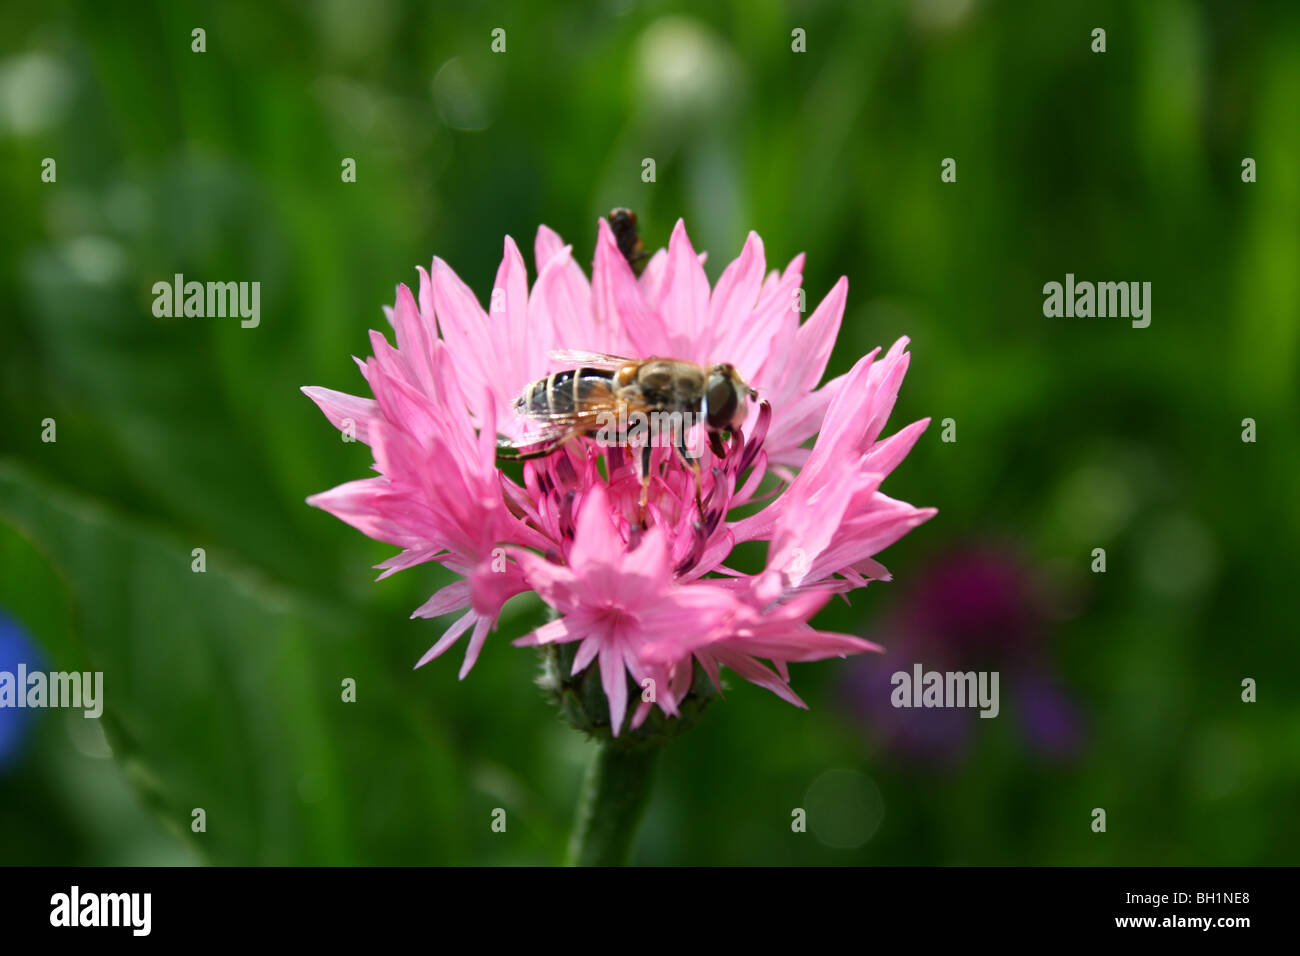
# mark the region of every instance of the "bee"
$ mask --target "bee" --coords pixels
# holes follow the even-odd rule
[[[635,275],[640,275],[649,256],[638,233],[636,213],[629,209],[620,207],[612,210],[607,216],[619,250],[632,268]]]
[[[720,435],[738,429],[746,418],[749,401],[757,399],[757,391],[746,384],[733,364],[720,363],[705,367],[684,360],[659,357],[636,359],[591,352],[567,350],[549,353],[553,360],[572,366],[529,384],[517,398],[513,407],[520,416],[541,423],[541,433],[522,444],[502,443],[503,456],[519,461],[545,457],[576,437],[606,432],[612,420],[622,428],[639,413],[643,421],[658,413],[680,413],[685,421],[701,421],[715,455],[722,457],[725,452]],[[676,454],[695,475],[696,506],[700,508],[700,469],[697,457],[689,454],[686,447],[686,427],[674,432]],[[651,444],[646,442],[641,451],[641,505],[644,512],[650,479]],[[626,440],[624,432],[614,437]]]

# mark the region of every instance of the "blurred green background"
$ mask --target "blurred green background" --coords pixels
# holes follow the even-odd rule
[[[553,226],[589,265],[597,217],[616,204],[635,208],[652,249],[683,216],[714,280],[755,228],[774,268],[806,250],[809,308],[845,273],[850,301],[829,374],[906,333],[914,359],[889,431],[926,415],[936,421],[884,490],[941,514],[881,556],[896,578],[827,607],[817,625],[877,638],[894,649],[881,660],[794,665],[807,713],[739,681],[664,757],[634,858],[650,864],[1231,864],[1296,862],[1300,757],[1295,575],[1300,568],[1297,369],[1300,310],[1300,7],[1293,3],[773,2],[412,3],[101,3],[5,4],[0,40],[0,605],[53,669],[103,670],[107,710],[101,723],[49,710],[20,730],[0,770],[0,863],[536,864],[560,859],[588,749],[533,688],[535,653],[508,644],[543,617],[537,602],[516,600],[468,679],[456,681],[460,649],[416,673],[411,666],[447,624],[407,618],[448,576],[427,565],[375,584],[371,567],[392,553],[302,500],[369,470],[366,446],[345,443],[297,388],[308,383],[366,393],[355,364],[398,284],[438,253],[485,299],[509,233],[529,260],[537,224]],[[943,747],[918,746],[868,688],[919,658],[1001,669],[1002,716],[937,728]],[[1044,318],[1042,285],[1065,277],[1152,282],[1152,324]],[[261,321],[154,318],[151,286],[179,272],[194,280],[261,281]],[[791,832],[795,807],[810,810],[809,833]],[[1258,162],[1258,183],[1241,182],[1242,158]],[[341,183],[342,158],[357,160],[357,182]],[[1107,29],[1107,52],[1090,52],[1094,27]],[[1091,832],[1093,807],[1107,810],[1107,833]],[[1245,677],[1259,681],[1257,703],[1240,700]],[[940,182],[943,158],[957,160],[957,182]],[[357,703],[339,700],[346,677],[358,681]],[[1107,573],[1089,570],[1096,547],[1107,549]],[[57,182],[40,181],[44,157],[57,160]],[[508,810],[507,833],[490,829],[495,807]],[[207,573],[190,572],[196,547],[207,549]],[[642,158],[656,159],[657,182],[641,181]],[[191,833],[192,809],[206,810],[207,832]],[[206,53],[191,52],[193,28],[206,29]],[[1258,441],[1242,442],[1242,419],[1257,421]],[[489,51],[496,27],[506,29],[506,53]],[[955,419],[956,442],[941,441],[941,419]]]

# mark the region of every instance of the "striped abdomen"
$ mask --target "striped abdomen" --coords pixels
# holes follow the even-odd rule
[[[551,418],[578,414],[594,400],[609,399],[614,371],[583,367],[556,372],[531,384],[516,401],[515,408],[522,415],[535,418]]]

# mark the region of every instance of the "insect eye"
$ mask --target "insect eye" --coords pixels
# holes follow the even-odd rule
[[[738,405],[736,390],[725,376],[715,375],[710,378],[706,395],[708,411],[706,426],[714,430],[723,430],[730,426]]]

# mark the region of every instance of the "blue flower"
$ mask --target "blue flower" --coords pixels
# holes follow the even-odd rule
[[[8,672],[16,681],[19,664],[24,664],[28,672],[44,670],[44,664],[40,652],[17,622],[0,609],[0,672]],[[0,706],[0,772],[15,762],[34,723],[35,713],[29,709],[12,706]],[[17,693],[25,693],[25,688],[15,688]]]

